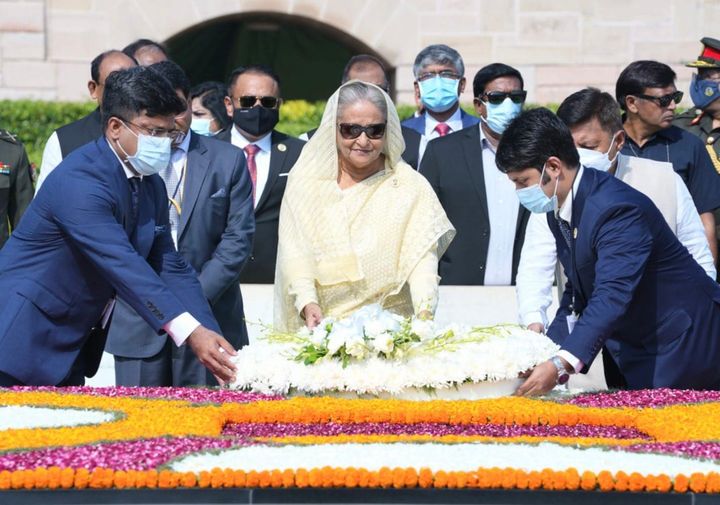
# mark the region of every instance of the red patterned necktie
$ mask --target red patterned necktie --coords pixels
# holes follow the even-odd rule
[[[439,123],[435,126],[434,130],[438,132],[439,136],[442,137],[448,134],[451,130],[449,126],[445,123]]]
[[[248,144],[244,149],[246,156],[248,170],[251,178],[252,184],[253,201],[255,202],[255,195],[257,179],[257,168],[255,158],[256,154],[261,150],[257,145],[253,144]]]

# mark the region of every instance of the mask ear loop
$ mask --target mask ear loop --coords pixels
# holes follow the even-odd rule
[[[616,139],[619,132],[615,132],[617,133],[612,137],[611,143],[605,155],[609,160],[610,164],[614,163],[617,158],[619,154],[619,150],[616,150],[615,156],[611,159],[609,158],[609,154],[612,149],[613,144],[615,144]]]

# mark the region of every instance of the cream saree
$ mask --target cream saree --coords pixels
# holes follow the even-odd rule
[[[305,323],[299,315],[306,303],[319,303],[325,316],[342,317],[367,304],[379,303],[390,311],[409,316],[424,303],[433,311],[437,292],[437,259],[445,252],[455,232],[429,183],[401,159],[404,146],[399,119],[390,98],[384,93],[388,111],[384,151],[386,169],[343,191],[337,185],[338,169],[336,133],[338,90],[328,101],[320,127],[304,148],[289,176],[280,214],[278,255],[275,283],[274,322],[277,330],[295,331]],[[412,278],[419,287],[412,289],[408,284]],[[428,300],[411,299],[411,290],[414,297]]]

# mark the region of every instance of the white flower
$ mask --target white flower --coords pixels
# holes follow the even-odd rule
[[[345,320],[338,321],[334,324],[328,336],[328,341],[327,345],[328,349],[328,354],[331,356],[337,353],[342,346],[349,342],[359,339],[362,341],[363,337],[363,330],[361,325],[350,319],[343,319]]]
[[[346,353],[351,356],[357,359],[363,359],[367,353],[368,350],[364,340],[362,337],[353,337],[349,340],[346,340],[345,345]]]
[[[326,326],[320,323],[313,329],[309,336],[310,340],[314,345],[319,346],[324,344],[328,334],[326,330]]]
[[[434,322],[431,320],[424,320],[413,318],[411,325],[411,331],[419,336],[422,341],[429,340],[435,337],[435,333]]]
[[[311,331],[307,326],[303,326],[299,331],[298,329],[297,336],[304,339],[305,339],[310,337],[312,332]]]
[[[388,332],[384,332],[376,335],[372,340],[372,345],[374,349],[378,352],[382,352],[386,355],[390,354],[394,348],[394,338],[392,334]]]

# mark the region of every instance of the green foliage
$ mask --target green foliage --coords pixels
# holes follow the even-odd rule
[[[31,163],[39,167],[45,143],[55,129],[61,126],[77,120],[91,112],[97,105],[93,102],[55,102],[24,100],[0,100],[0,128],[6,129],[21,140],[25,146]]]
[[[30,160],[35,166],[39,168],[45,143],[54,130],[64,125],[77,120],[91,112],[95,107],[94,102],[56,102],[25,100],[0,100],[0,128],[6,129],[19,138],[24,144]],[[276,129],[292,136],[297,136],[319,126],[326,102],[309,102],[302,100],[292,100],[284,103],[281,108],[280,121]],[[415,111],[415,106],[402,104],[397,106],[398,113],[401,120],[411,117]],[[474,111],[472,104],[464,104],[462,108],[473,115]],[[549,104],[545,106],[556,112],[558,104]],[[538,104],[527,104],[526,108],[538,107]]]

